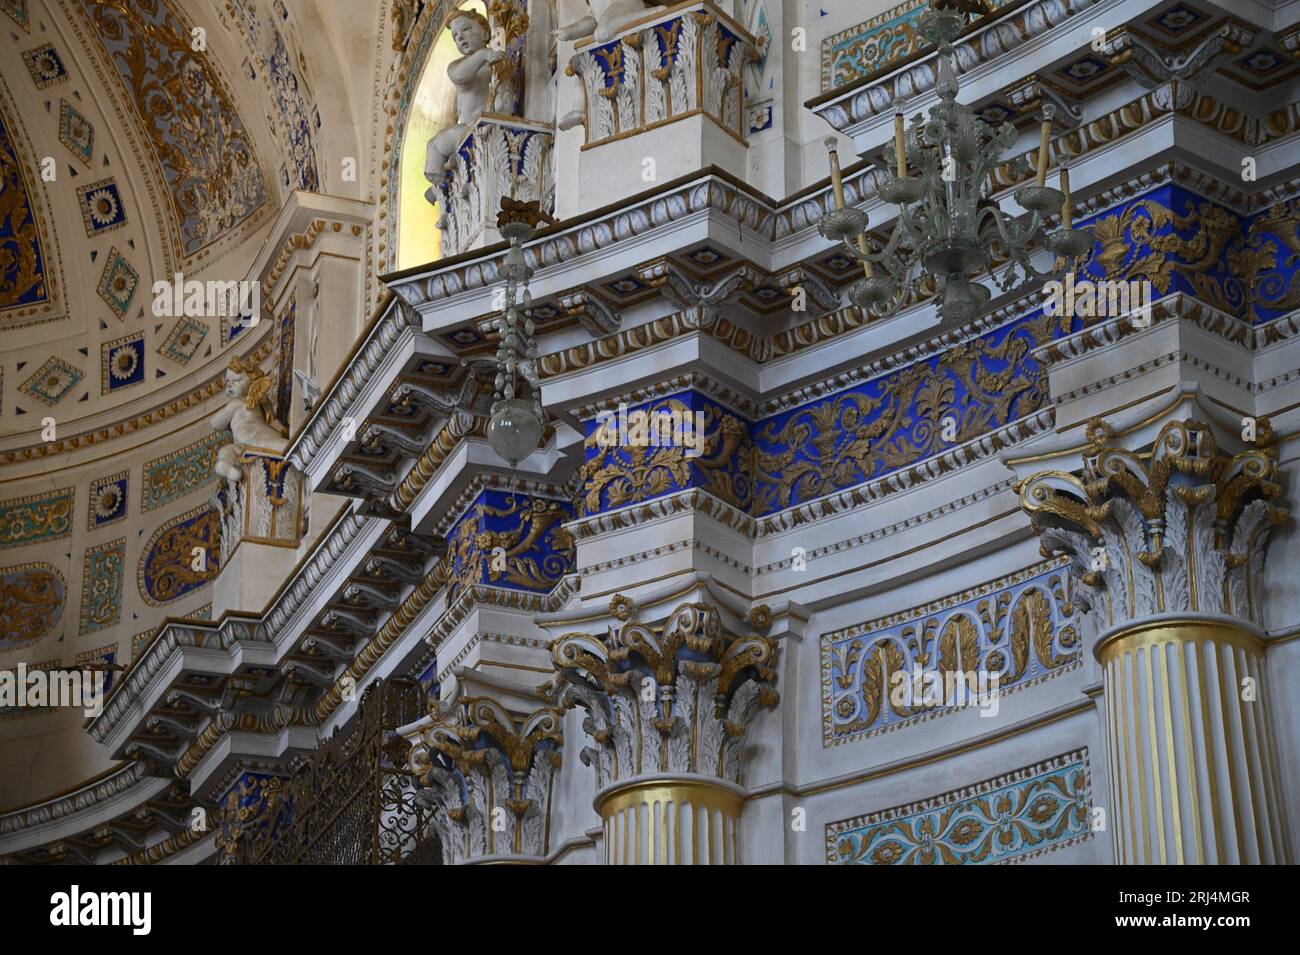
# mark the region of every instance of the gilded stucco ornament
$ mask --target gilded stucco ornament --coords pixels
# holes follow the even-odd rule
[[[776,640],[762,635],[737,636],[725,629],[718,609],[704,602],[680,604],[661,625],[637,623],[635,606],[627,596],[617,595],[610,608],[623,625],[604,634],[571,633],[560,636],[552,646],[553,663],[562,678],[549,688],[558,704],[587,710],[584,728],[596,745],[583,749],[581,759],[596,769],[598,790],[637,777],[660,777],[666,774],[695,774],[731,783],[740,783],[744,734],[759,709],[776,705]]]
[[[220,808],[215,841],[219,864],[234,864],[243,848],[249,843],[275,839],[280,828],[286,820],[288,808],[283,778],[276,776],[266,776],[248,773],[228,792]]]
[[[424,787],[422,797],[436,807],[433,819],[447,864],[465,863],[492,856],[531,856],[540,861],[549,851],[552,780],[561,764],[562,710],[544,706],[528,714],[514,714],[495,699],[462,694],[458,688],[451,699],[431,702],[432,724],[423,729],[411,751],[410,764]]]
[[[1208,424],[1194,419],[1169,422],[1161,429],[1150,451],[1131,451],[1119,445],[1112,429],[1099,419],[1089,422],[1081,476],[1061,471],[1042,471],[1015,486],[1040,538],[1043,555],[1068,554],[1073,575],[1088,587],[1078,588],[1078,601],[1097,612],[1103,629],[1159,613],[1192,612],[1234,615],[1260,625],[1259,587],[1265,545],[1272,527],[1284,519],[1288,511],[1272,503],[1281,493],[1275,435],[1267,418],[1256,419],[1255,445],[1231,456],[1220,450]]]

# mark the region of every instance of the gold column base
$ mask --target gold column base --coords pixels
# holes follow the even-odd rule
[[[666,777],[636,780],[612,787],[597,796],[594,806],[604,821],[605,864],[738,864],[738,829],[744,798],[738,787],[706,777]]]
[[[1117,860],[1125,864],[1241,864],[1286,862],[1288,856],[1271,733],[1266,708],[1264,645],[1257,635],[1225,618],[1158,619],[1124,628],[1101,639],[1094,650],[1104,674],[1112,814],[1108,824],[1114,836]],[[1254,682],[1254,699],[1243,699],[1247,679]]]

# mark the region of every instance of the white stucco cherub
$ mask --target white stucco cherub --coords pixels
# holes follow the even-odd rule
[[[492,78],[492,65],[504,59],[505,53],[488,45],[492,35],[490,26],[485,18],[475,11],[461,9],[451,12],[446,23],[461,57],[448,65],[447,76],[456,89],[457,121],[438,132],[427,144],[425,178],[436,185],[442,181],[448,161],[453,155],[469,124],[476,115],[488,109]],[[432,204],[440,200],[435,187],[431,186],[424,195]]]
[[[245,449],[254,448],[275,452],[282,452],[287,444],[283,428],[271,413],[269,396],[274,383],[255,363],[236,357],[230,361],[225,378],[225,393],[232,399],[210,418],[210,424],[215,432],[230,431],[234,440],[219,451],[213,471],[226,480],[232,491],[242,479],[243,473],[239,458]]]
[[[562,26],[553,32],[562,39],[574,40],[593,35],[596,42],[602,43],[611,39],[629,22],[645,14],[650,7],[661,5],[657,0],[586,0],[591,13]]]

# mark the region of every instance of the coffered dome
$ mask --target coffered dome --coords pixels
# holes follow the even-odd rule
[[[225,363],[223,356],[246,329],[257,298],[246,286],[241,300],[225,294],[250,277],[262,237],[291,190],[319,191],[322,182],[319,118],[308,76],[296,57],[296,31],[288,17],[239,2],[219,12],[213,5],[165,0],[17,0],[3,4],[3,37],[11,52],[0,64],[0,340],[4,378],[0,406],[4,451],[43,443],[43,419],[53,417],[59,437],[122,423],[202,389]],[[204,281],[204,305],[172,293],[173,284]]]

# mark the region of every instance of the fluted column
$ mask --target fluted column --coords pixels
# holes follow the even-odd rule
[[[1136,453],[1119,446],[1109,427],[1092,421],[1081,477],[1055,470],[1034,475],[1019,485],[1022,507],[1030,514],[1045,554],[1067,553],[1097,633],[1093,651],[1102,670],[1109,760],[1110,822],[1118,861],[1133,864],[1287,863],[1289,854],[1270,726],[1259,586],[1267,535],[1287,513],[1270,502],[1278,496],[1277,461],[1267,420],[1259,420],[1257,444],[1232,456],[1220,451],[1208,424],[1191,419],[1165,424],[1149,453]]]
[[[616,594],[611,608],[623,625],[603,635],[572,633],[559,637],[552,646],[553,661],[564,682],[556,688],[557,700],[567,706],[581,706],[589,714],[584,726],[595,745],[582,751],[583,762],[594,767],[598,778],[595,806],[603,821],[605,854],[607,864],[734,864],[740,862],[739,825],[744,803],[742,754],[745,731],[758,709],[775,704],[775,641],[763,635],[736,636],[725,629],[718,610],[706,603],[685,603],[676,608],[661,625],[636,623],[634,606],[628,598]],[[768,629],[760,613],[750,622],[757,630]]]
[[[544,706],[527,713],[490,697],[467,695],[459,686],[450,700],[433,704],[429,719],[402,730],[412,743],[410,765],[423,785],[422,797],[436,808],[432,818],[440,838],[446,864],[541,864],[550,851],[551,803],[554,777],[561,764],[561,711]]]

